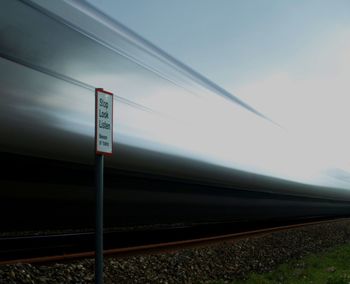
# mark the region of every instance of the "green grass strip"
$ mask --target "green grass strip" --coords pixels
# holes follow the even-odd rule
[[[275,271],[264,274],[251,274],[247,281],[237,282],[235,283],[243,283],[247,284],[252,283],[257,283],[261,284],[270,283],[315,283],[320,284],[324,283],[331,284],[346,284],[350,283],[350,244],[347,244],[323,253],[307,256],[302,259],[290,261],[289,263],[280,265]]]
[[[346,284],[350,283],[350,244],[339,246],[336,248],[323,253],[310,255],[298,260],[293,260],[285,264],[278,266],[274,271],[263,274],[259,274],[251,273],[246,281],[235,281],[231,284],[248,284],[287,283],[296,283],[301,284],[305,283],[326,284]],[[221,283],[220,281],[213,283]]]

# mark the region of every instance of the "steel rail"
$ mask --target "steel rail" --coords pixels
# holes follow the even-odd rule
[[[208,237],[177,241],[135,246],[104,250],[104,255],[110,257],[116,257],[167,252],[192,247],[199,247],[224,241],[238,241],[246,238],[259,237],[269,234],[308,226],[339,222],[347,220],[350,220],[350,218],[338,218],[340,219],[306,222],[297,224],[254,230],[243,232]],[[0,261],[0,265],[8,265],[21,263],[42,264],[44,263],[61,262],[76,260],[86,258],[92,258],[96,255],[94,251],[88,251],[86,252],[73,253],[50,256],[44,256],[28,258]]]

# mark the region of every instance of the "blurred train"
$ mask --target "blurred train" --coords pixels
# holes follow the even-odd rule
[[[115,116],[114,155],[106,159],[105,226],[116,226],[138,224],[217,222],[239,220],[252,221],[276,219],[348,215],[350,195],[345,189],[320,187],[283,180],[222,166],[184,154],[152,143],[152,136],[145,128],[143,136],[136,134],[143,131],[140,122],[147,122],[150,128],[154,120],[167,119],[160,104],[146,104],[144,98],[151,98],[154,93],[163,93],[165,98],[178,97],[184,98],[220,96],[237,109],[261,120],[268,120],[263,115],[210,81],[174,59],[120,24],[81,1],[3,0],[0,4],[0,151],[2,166],[0,182],[0,211],[2,230],[40,229],[62,227],[92,227],[94,220],[94,90],[99,86],[115,93]],[[166,125],[152,131],[165,131]]]

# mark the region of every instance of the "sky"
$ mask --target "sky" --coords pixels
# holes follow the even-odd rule
[[[341,187],[350,189],[350,132],[348,131],[350,94],[350,1],[337,0],[333,1],[312,0],[298,1],[276,1],[186,0],[169,1],[159,0],[89,0],[90,3],[179,60],[208,78],[250,105],[280,125],[282,130],[266,135],[260,127],[256,126],[254,135],[250,138],[255,140],[260,137],[266,141],[253,152],[234,153],[230,158],[233,164],[249,165],[272,175],[303,182]],[[222,149],[221,157],[226,157],[224,164],[228,165],[227,159],[230,143],[235,143],[235,139],[231,137]],[[204,149],[210,154],[210,148]]]

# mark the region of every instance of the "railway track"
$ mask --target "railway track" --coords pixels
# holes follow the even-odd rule
[[[346,220],[348,218],[337,218],[327,219],[319,217],[305,219],[291,220],[287,222],[278,221],[266,223],[254,224],[242,222],[238,223],[200,224],[189,226],[178,226],[160,229],[128,231],[113,231],[105,232],[104,237],[105,250],[104,253],[107,256],[122,256],[139,254],[156,253],[175,250],[181,248],[208,245],[208,244],[223,241],[233,241],[246,238],[260,236],[280,231],[306,226],[331,222],[337,222]],[[0,265],[20,263],[42,263],[67,261],[85,258],[90,258],[94,257],[94,232],[77,233],[5,237],[0,238]]]

